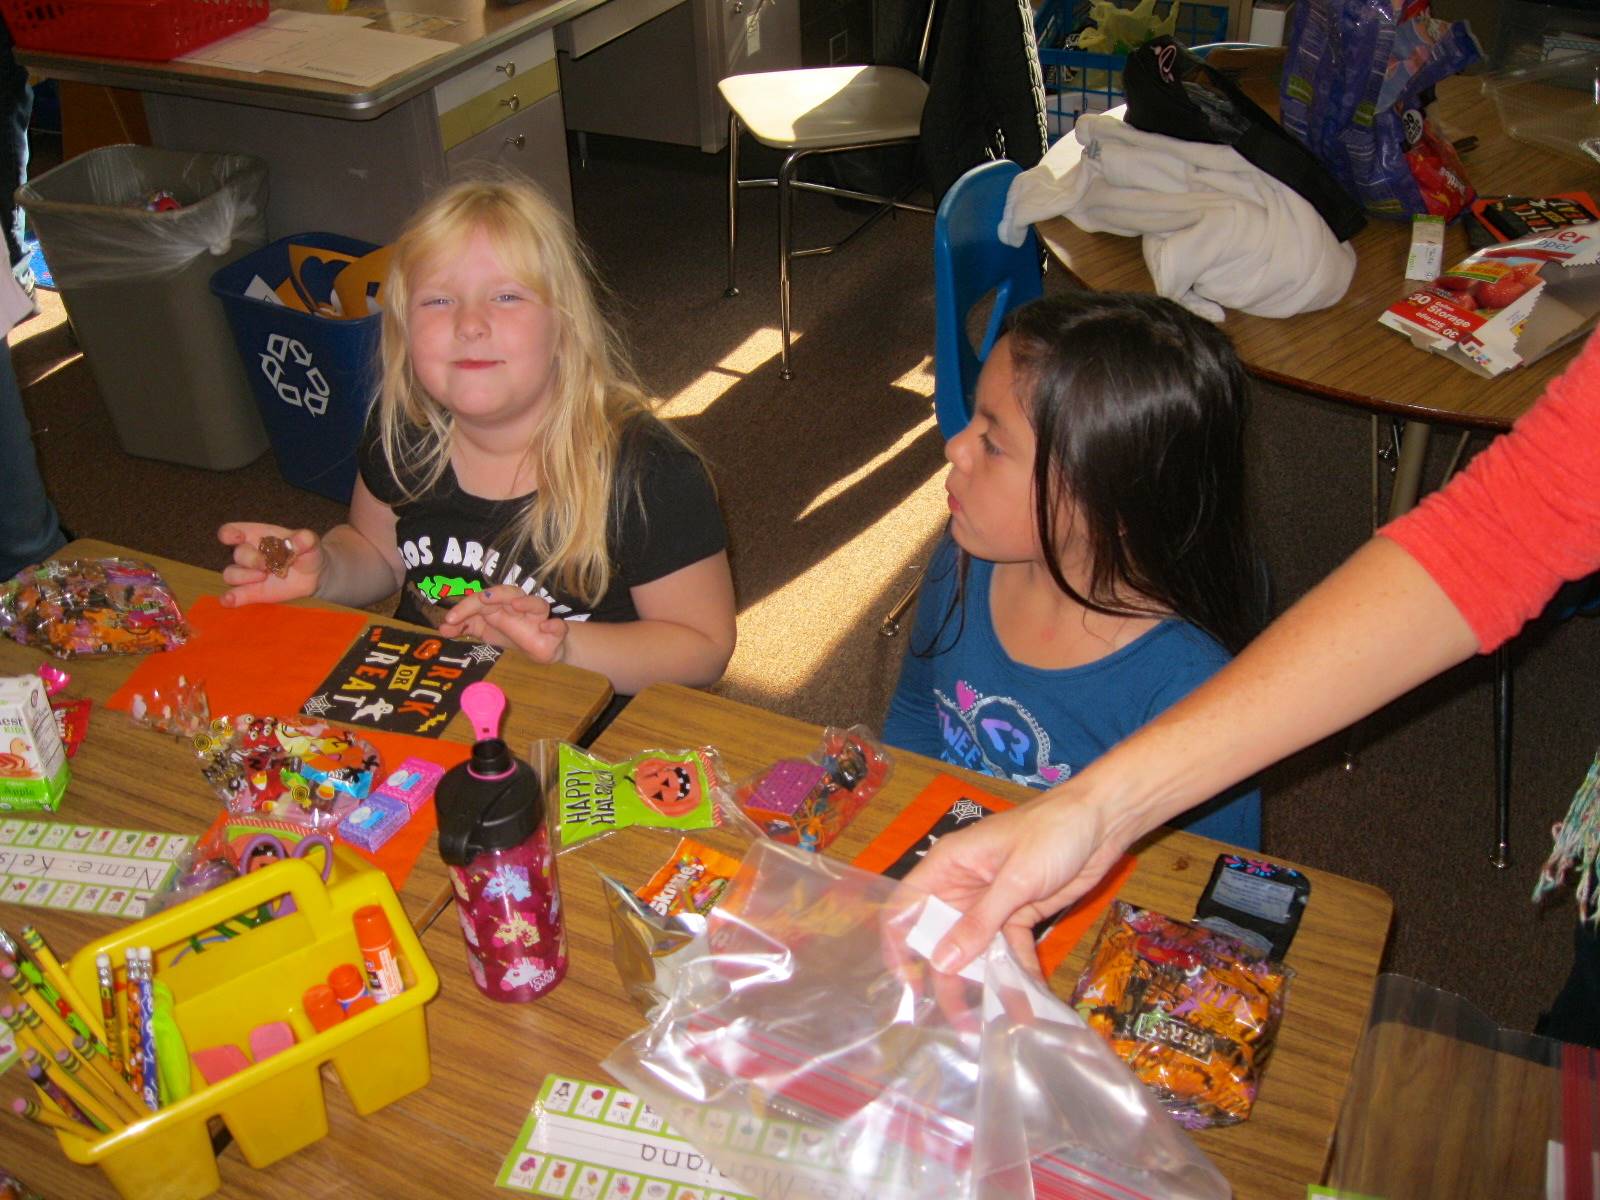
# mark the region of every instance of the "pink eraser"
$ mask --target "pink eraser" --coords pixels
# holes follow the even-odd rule
[[[209,1084],[216,1084],[250,1065],[249,1061],[242,1050],[233,1043],[193,1051],[191,1056],[198,1070]]]
[[[256,1062],[260,1062],[293,1046],[296,1041],[292,1028],[285,1021],[274,1021],[257,1026],[250,1031],[249,1037],[252,1056]]]

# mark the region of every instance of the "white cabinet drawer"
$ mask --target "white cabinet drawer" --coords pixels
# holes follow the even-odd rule
[[[434,89],[436,111],[442,114],[465,104],[513,78],[553,59],[555,52],[555,42],[551,31],[547,30],[497,52],[491,58],[479,63],[440,83]]]
[[[608,0],[603,4],[583,15],[558,25],[555,29],[556,47],[575,59],[625,34],[687,0]]]

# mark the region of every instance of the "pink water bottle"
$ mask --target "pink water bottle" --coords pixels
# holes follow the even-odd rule
[[[505,706],[504,692],[491,682],[470,684],[462,693],[462,708],[472,722],[476,739],[470,759],[446,772],[436,791],[440,852],[452,875],[458,916],[467,945],[469,968],[479,989],[491,999],[508,1002],[536,1000],[552,990],[566,974],[567,954],[554,856],[545,822],[541,782],[527,763],[513,756],[498,731]]]

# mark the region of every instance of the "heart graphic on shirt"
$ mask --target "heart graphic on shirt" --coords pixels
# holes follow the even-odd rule
[[[959,707],[963,711],[971,708],[978,698],[977,694],[963,681],[958,680],[956,684],[956,696]]]

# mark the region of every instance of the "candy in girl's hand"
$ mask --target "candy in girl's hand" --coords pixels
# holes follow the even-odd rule
[[[287,577],[289,567],[296,555],[291,539],[267,535],[259,540],[257,548],[263,557],[265,568],[272,574],[280,578]]]

